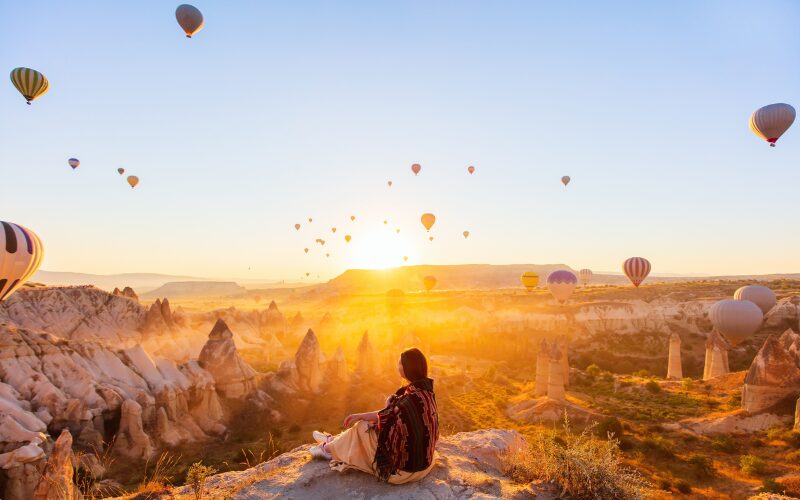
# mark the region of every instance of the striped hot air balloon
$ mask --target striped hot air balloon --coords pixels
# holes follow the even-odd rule
[[[622,268],[625,274],[635,287],[638,287],[644,281],[651,271],[651,264],[647,259],[640,257],[631,257],[624,262]]]
[[[10,222],[0,221],[3,230],[0,234],[0,281],[0,303],[27,281],[38,269],[41,263],[44,253],[41,241],[35,233],[24,227]]]
[[[775,293],[769,288],[765,286],[755,285],[741,287],[734,292],[734,300],[747,300],[757,305],[761,310],[764,315],[775,306],[777,301]]]
[[[550,274],[547,279],[547,286],[553,296],[558,302],[563,304],[572,294],[577,285],[578,279],[572,272],[565,270],[557,270]]]
[[[582,269],[579,271],[579,275],[581,283],[585,286],[590,282],[593,276],[593,272],[589,269]]]
[[[23,96],[28,104],[44,94],[49,90],[49,82],[45,76],[39,72],[29,68],[19,67],[12,70],[10,76],[12,83]]]
[[[539,275],[534,272],[529,271],[523,273],[520,278],[522,284],[529,292],[536,288],[539,283]]]
[[[709,318],[716,329],[726,337],[733,345],[737,345],[751,336],[760,329],[763,319],[763,314],[761,309],[754,303],[747,300],[739,300],[725,299],[714,304],[709,310]]]
[[[751,116],[749,122],[751,131],[768,142],[772,148],[776,142],[794,122],[796,115],[796,111],[791,105],[783,103],[777,103],[765,106],[755,111]]]

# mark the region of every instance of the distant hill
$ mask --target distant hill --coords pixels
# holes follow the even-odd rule
[[[234,282],[206,281],[182,281],[167,283],[156,289],[139,296],[144,299],[153,299],[162,297],[166,297],[172,299],[180,298],[203,297],[227,297],[247,294],[247,289]]]

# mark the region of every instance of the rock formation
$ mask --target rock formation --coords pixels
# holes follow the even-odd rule
[[[549,370],[547,392],[547,398],[559,401],[565,401],[565,391],[563,374],[562,370],[563,364],[561,347],[555,342],[550,352]]]
[[[754,413],[766,410],[773,406],[790,398],[794,400],[800,395],[800,336],[789,328],[779,337],[769,335],[753,360],[745,378],[742,394],[742,408],[750,413]]]
[[[706,343],[704,369],[703,380],[707,380],[729,373],[728,356],[728,352],[732,346],[715,328],[708,334]]]
[[[340,345],[333,356],[328,363],[328,378],[333,383],[349,381],[349,373],[344,352]]]
[[[58,438],[48,459],[40,480],[34,492],[33,500],[71,500],[83,498],[80,492],[73,482],[73,472],[72,436],[68,430],[64,429]]]
[[[138,302],[139,298],[138,296],[132,288],[128,286],[121,290],[118,288],[114,288],[112,295],[116,296],[125,297],[133,300]]]
[[[272,335],[281,336],[285,334],[288,327],[288,323],[286,319],[279,309],[274,300],[270,302],[267,310],[262,313],[261,322],[264,332]]]
[[[545,339],[542,339],[540,343],[539,350],[537,355],[536,376],[534,396],[538,397],[547,395],[549,376],[549,369],[550,360],[549,353],[550,347]]]
[[[121,406],[121,417],[119,430],[115,446],[115,450],[124,455],[131,458],[147,460],[155,453],[149,436],[144,431],[142,416],[142,408],[140,404],[133,400],[129,399],[123,402]]]
[[[357,359],[355,372],[359,377],[363,378],[375,375],[378,371],[378,360],[374,349],[369,339],[368,332],[365,331],[357,348]]]
[[[211,374],[215,381],[217,392],[224,398],[242,398],[252,392],[257,386],[257,374],[239,355],[233,340],[233,335],[224,320],[218,319],[208,337],[206,344],[202,348],[198,361],[200,366]]]
[[[684,379],[683,378],[681,356],[681,340],[679,335],[673,332],[670,336],[669,341],[668,370],[667,368],[667,379],[678,380]]]
[[[569,388],[569,338],[565,335],[560,337],[558,341],[560,353],[561,369],[564,385],[565,388]]]
[[[795,408],[794,423],[793,428],[796,430],[800,430],[800,399],[799,397],[795,404]]]
[[[324,373],[321,365],[322,359],[321,349],[317,338],[313,330],[309,329],[304,338],[296,353],[294,363],[297,373],[297,384],[300,390],[305,392],[318,393],[321,391]]]

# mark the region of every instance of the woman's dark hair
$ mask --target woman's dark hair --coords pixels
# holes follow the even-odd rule
[[[411,382],[416,382],[427,378],[428,370],[428,364],[425,356],[418,348],[410,348],[402,352],[400,358],[405,378]]]

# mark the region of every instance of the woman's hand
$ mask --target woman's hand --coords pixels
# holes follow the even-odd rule
[[[362,420],[362,414],[351,414],[346,417],[343,422],[343,428],[347,429],[348,428],[358,421]]]

